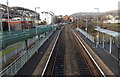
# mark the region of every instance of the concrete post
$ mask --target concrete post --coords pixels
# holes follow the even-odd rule
[[[100,34],[98,31],[98,43],[99,45],[99,40]]]
[[[112,36],[110,36],[110,46],[109,53],[111,53],[112,45]]]
[[[25,40],[26,50],[28,49],[28,40]]]
[[[40,35],[38,35],[38,40],[40,40]]]
[[[98,34],[96,36],[97,40],[96,41],[96,48],[98,48],[99,40],[99,31]]]
[[[103,35],[103,46],[102,46],[104,49],[104,32]]]
[[[38,47],[38,41],[36,41],[36,48],[35,46],[36,50],[35,48],[37,54],[38,52],[39,54]]]

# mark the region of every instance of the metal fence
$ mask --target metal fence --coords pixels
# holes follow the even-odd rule
[[[81,32],[81,33],[91,41],[94,43],[95,43],[95,38],[91,35],[82,30],[82,29],[79,28],[75,29]]]
[[[47,36],[46,36],[44,40],[40,41],[36,41],[36,44],[32,46],[29,50],[25,51],[24,52],[22,55],[13,62],[8,66],[0,72],[0,77],[9,76],[7,75],[11,76],[15,75],[23,66],[32,56],[35,52],[37,52],[40,47],[50,36],[53,32],[52,32]]]
[[[48,32],[55,29],[56,28],[52,26],[48,26],[43,28],[39,28],[35,29],[37,28],[31,29],[19,30],[7,32],[2,32],[4,33],[0,34],[0,40],[1,38],[0,42],[0,46],[1,44],[3,48],[7,47],[7,46],[12,44],[18,42],[28,39],[36,35],[36,30],[37,32],[37,34],[41,34],[47,32]]]
[[[0,32],[0,40],[2,40],[2,32]],[[0,41],[0,50],[2,47],[2,41]]]

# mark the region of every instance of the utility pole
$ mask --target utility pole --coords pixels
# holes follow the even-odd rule
[[[97,27],[98,25],[98,21],[100,20],[98,20],[99,8],[93,8],[97,10]]]
[[[0,48],[1,50],[3,46],[2,42],[3,43],[2,41],[3,37],[2,38],[3,33],[3,29],[2,22],[2,12],[0,12]],[[1,7],[0,9],[1,11]]]

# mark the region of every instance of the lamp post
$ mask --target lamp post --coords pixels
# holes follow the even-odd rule
[[[96,48],[98,47],[99,41],[99,31],[97,35],[96,38],[97,36]],[[98,20],[99,8],[93,8],[97,10],[97,27],[98,25]]]
[[[8,4],[9,4],[8,0],[7,1],[7,9],[8,21],[8,25],[9,33],[11,31],[10,26],[10,21],[9,18],[10,20],[9,15],[9,11]]]
[[[0,12],[0,49],[2,49],[2,34],[3,34],[3,26],[2,26],[2,12]],[[2,9],[0,8],[0,10]],[[1,7],[1,6],[0,6]]]
[[[98,21],[100,20],[98,20],[99,8],[93,8],[97,10],[97,27],[98,25]]]
[[[37,32],[37,23],[36,25],[37,20],[37,16],[36,9],[40,9],[40,7],[35,7],[35,20],[36,32],[36,39],[38,39]]]
[[[23,10],[21,10],[20,15],[21,13],[20,25],[20,29],[22,29],[22,27],[23,23],[22,25],[23,17]]]

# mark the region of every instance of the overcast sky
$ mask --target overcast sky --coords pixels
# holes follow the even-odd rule
[[[57,15],[68,15],[78,12],[93,12],[97,11],[93,8],[99,8],[100,12],[104,12],[113,10],[117,10],[118,8],[118,3],[120,0],[9,0],[9,6],[18,6],[27,8],[33,10],[36,8],[34,7],[40,7],[40,9],[37,9],[37,12],[44,11],[52,11]],[[5,4],[6,4],[6,0],[0,0],[0,3]]]

